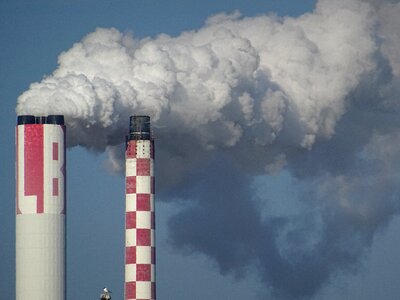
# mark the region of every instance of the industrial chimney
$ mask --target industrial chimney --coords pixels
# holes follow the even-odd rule
[[[154,144],[150,129],[150,117],[146,116],[132,116],[130,119],[130,131],[127,137],[126,152],[126,190],[125,239],[125,299],[135,299],[152,300],[156,299],[155,290],[155,226],[154,203],[154,175],[153,171],[154,157]]]
[[[32,299],[49,300],[62,300],[66,299],[65,278],[65,221],[66,217],[65,192],[65,172],[66,168],[65,161],[65,135],[64,116],[60,115],[38,116],[25,115],[17,117],[16,140],[16,300]]]

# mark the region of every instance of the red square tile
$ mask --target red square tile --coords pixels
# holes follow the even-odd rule
[[[136,228],[136,212],[126,212],[126,229],[131,229]]]
[[[136,234],[137,243],[135,244],[138,246],[151,246],[151,230],[149,229],[137,229]]]
[[[125,285],[125,299],[136,299],[136,282],[126,282]]]
[[[133,247],[126,247],[125,250],[125,263],[128,264],[132,264],[136,263],[136,247],[132,246]]]
[[[150,176],[150,159],[142,158],[138,158],[136,161],[136,172],[137,176]]]
[[[137,264],[136,267],[136,280],[139,281],[151,281],[151,265],[149,264]]]
[[[136,177],[134,176],[127,176],[126,179],[126,192],[127,194],[131,194],[136,193]]]
[[[137,200],[136,206],[138,211],[150,211],[151,207],[150,206],[150,194],[137,194],[136,198]]]

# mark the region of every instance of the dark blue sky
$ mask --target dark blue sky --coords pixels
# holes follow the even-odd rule
[[[0,172],[0,286],[2,299],[15,299],[15,227],[14,204],[15,193],[14,164],[14,135],[16,98],[33,83],[39,81],[56,68],[58,55],[98,27],[114,27],[122,31],[133,31],[135,36],[140,38],[165,33],[175,36],[184,31],[200,28],[210,15],[222,12],[231,13],[238,9],[245,17],[269,13],[296,16],[312,10],[315,0],[282,0],[236,0],[228,1],[216,0],[190,1],[178,0],[164,1],[142,0],[118,1],[60,1],[15,1],[1,0],[0,5],[0,109],[2,113],[0,132],[2,166]],[[68,167],[67,276],[68,299],[96,299],[103,286],[107,286],[113,291],[115,299],[123,299],[123,268],[124,234],[123,229],[124,181],[122,176],[109,173],[106,168],[104,154],[91,153],[84,149],[76,147],[68,150]],[[175,196],[170,191],[159,196],[165,201],[157,200],[157,289],[158,299],[255,299],[261,295],[263,283],[259,280],[257,273],[250,268],[242,278],[236,278],[230,274],[221,275],[214,261],[203,254],[178,253],[168,242],[167,221],[177,208],[176,204],[164,198]],[[371,252],[362,259],[364,265],[353,275],[338,274],[319,295],[315,299],[396,299],[400,292],[398,283],[400,264],[398,257],[400,249],[400,221],[397,217],[392,219],[388,227],[375,236]],[[260,176],[261,193],[272,198],[289,198],[293,196],[288,190],[291,186],[289,176],[284,172],[269,178]]]

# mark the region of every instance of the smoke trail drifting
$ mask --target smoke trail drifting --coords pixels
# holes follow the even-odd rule
[[[319,0],[313,12],[296,18],[269,16],[242,18],[239,13],[211,17],[201,29],[183,33],[175,38],[165,35],[140,40],[114,29],[98,29],[59,56],[59,66],[53,74],[34,84],[18,98],[17,114],[64,114],[69,127],[68,146],[80,145],[98,151],[108,151],[115,170],[121,167],[123,141],[128,117],[133,114],[150,114],[158,141],[158,183],[180,187],[176,193],[185,198],[196,193],[198,200],[170,220],[175,245],[206,253],[217,261],[222,271],[239,273],[246,266],[257,262],[262,277],[278,296],[295,298],[312,296],[336,271],[354,268],[377,230],[398,213],[399,190],[395,183],[399,181],[399,116],[400,36],[398,32],[400,5],[392,2],[348,0]],[[262,199],[254,185],[254,176],[284,169],[303,185],[298,201],[302,208],[295,213],[276,215],[260,211],[260,206],[268,204],[269,199]],[[209,179],[201,180],[203,174],[211,174]],[[186,189],[181,188],[184,176]]]

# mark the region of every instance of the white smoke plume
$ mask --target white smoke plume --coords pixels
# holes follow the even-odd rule
[[[136,40],[129,34],[125,35],[115,29],[99,29],[59,56],[59,66],[52,75],[33,85],[19,97],[17,113],[62,113],[66,115],[70,130],[70,145],[81,145],[101,150],[110,145],[121,143],[121,128],[126,127],[126,117],[134,113],[148,113],[156,126],[168,126],[171,130],[192,135],[204,150],[220,147],[234,147],[243,138],[248,138],[252,144],[267,145],[274,143],[277,138],[289,145],[310,148],[317,138],[329,137],[333,134],[335,123],[345,111],[345,96],[358,85],[361,76],[375,69],[374,55],[377,49],[372,32],[375,21],[368,7],[354,1],[331,4],[327,1],[320,3],[315,13],[302,16],[298,19],[261,16],[256,18],[240,18],[239,14],[229,15],[219,15],[209,19],[205,27],[197,31],[187,32],[175,38],[164,35],[151,39]]]
[[[311,297],[336,272],[353,268],[359,263],[359,258],[370,244],[374,233],[398,213],[399,190],[395,183],[399,178],[399,106],[400,46],[399,21],[400,4],[393,1],[319,0],[313,12],[295,18],[266,15],[245,18],[238,13],[210,17],[202,28],[173,37],[163,34],[153,38],[137,39],[130,33],[122,33],[115,29],[98,29],[59,56],[59,65],[53,74],[34,84],[18,98],[17,114],[64,114],[68,124],[68,146],[80,145],[96,151],[108,151],[111,163],[115,170],[122,170],[124,136],[127,132],[128,116],[135,114],[150,114],[157,138],[158,187],[165,188],[175,185],[176,197],[190,198],[193,194],[197,195],[196,204],[183,210],[170,221],[174,245],[205,253],[215,259],[223,272],[235,272],[258,261],[261,277],[271,286],[274,293],[284,298]],[[309,209],[286,215],[261,215],[258,206],[269,201],[257,195],[252,183],[255,176],[284,169],[306,186],[298,201]],[[201,180],[201,175],[214,173],[211,179]]]

